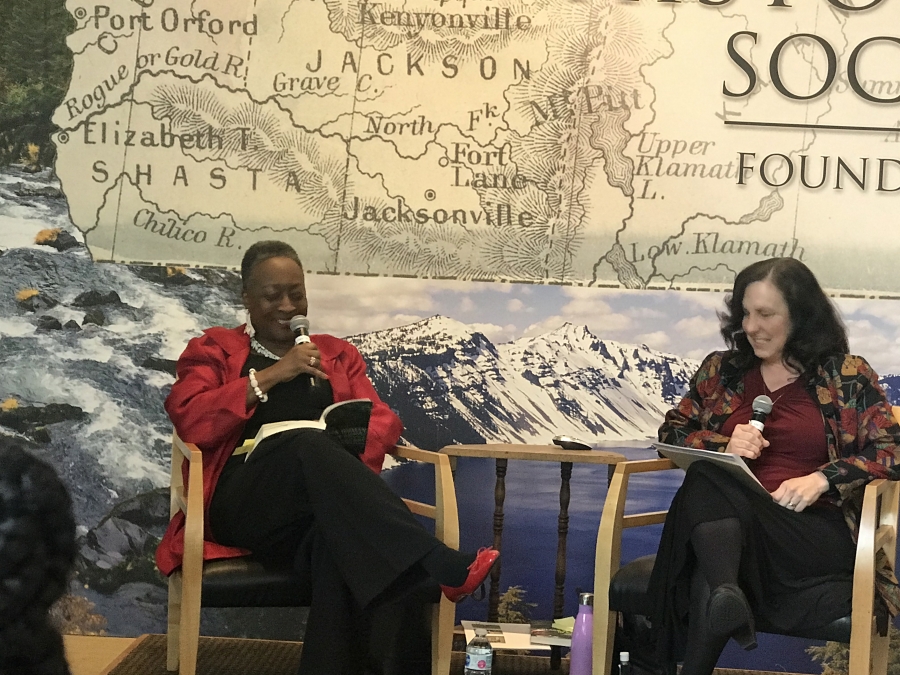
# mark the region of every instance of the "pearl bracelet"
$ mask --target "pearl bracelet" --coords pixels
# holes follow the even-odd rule
[[[262,392],[259,386],[256,376],[257,371],[251,368],[249,371],[249,378],[251,386],[253,390],[259,401],[259,402],[264,403],[268,400],[268,395]]]

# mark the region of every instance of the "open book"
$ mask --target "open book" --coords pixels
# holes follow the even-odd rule
[[[335,403],[325,408],[318,420],[290,420],[265,424],[259,430],[253,441],[252,447],[246,452],[245,462],[262,441],[270,436],[290,430],[304,428],[313,428],[327,431],[352,454],[360,455],[364,449],[372,405],[372,401],[368,399],[353,399]]]
[[[768,496],[770,494],[761,484],[741,457],[728,453],[696,449],[655,442],[653,446],[660,454],[671,460],[681,468],[686,470],[694,461],[703,460],[712,461],[736,478],[755,490]]]

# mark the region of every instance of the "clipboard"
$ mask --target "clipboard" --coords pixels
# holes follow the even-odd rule
[[[659,442],[655,442],[651,445],[662,455],[673,461],[676,465],[685,470],[695,461],[704,460],[713,462],[749,487],[766,496],[772,496],[758,480],[741,457],[728,453],[682,447]]]

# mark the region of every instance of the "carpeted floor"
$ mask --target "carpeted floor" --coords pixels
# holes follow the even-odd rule
[[[200,637],[197,675],[295,675],[302,648],[302,643],[222,638],[208,638]],[[166,638],[161,635],[148,635],[142,637],[115,667],[107,675],[172,675],[166,669]],[[568,675],[568,661],[564,658],[561,671],[550,671],[548,656],[522,656],[502,653],[495,654],[493,675]],[[463,675],[464,653],[453,652],[450,675]]]
[[[200,637],[197,675],[295,675],[303,643],[276,641]],[[173,675],[166,670],[166,640],[164,635],[144,635],[134,645],[106,675]],[[550,671],[548,656],[529,656],[498,652],[495,656],[492,675],[568,675],[568,659],[563,659],[561,671]],[[716,669],[715,675],[788,675],[792,674],[726,669]],[[450,675],[463,675],[464,653],[453,651]]]

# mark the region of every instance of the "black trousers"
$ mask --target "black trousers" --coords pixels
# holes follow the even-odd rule
[[[301,429],[278,434],[263,441],[244,463],[241,456],[229,460],[217,484],[209,511],[210,527],[218,543],[250,549],[258,557],[291,562],[298,572],[309,579],[312,594],[300,670],[301,675],[353,675],[382,669],[371,661],[370,636],[377,629],[379,609],[403,600],[405,591],[428,576],[417,562],[441,543],[418,522],[401,500],[381,478],[319,430]]]
[[[698,563],[690,539],[694,527],[701,523],[735,517],[740,522],[742,541],[737,582],[747,596],[755,615],[770,625],[786,631],[822,626],[849,613],[856,546],[839,508],[827,505],[813,505],[799,513],[781,507],[768,496],[754,491],[711,462],[695,462],[689,468],[668,512],[648,591],[654,603],[653,625],[658,632],[658,655],[664,663],[681,659],[687,638],[692,575]]]

